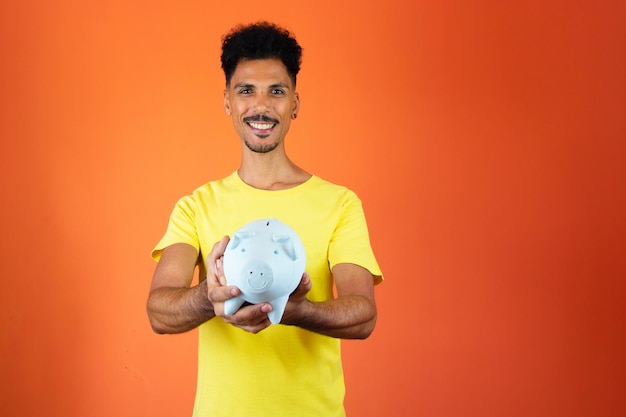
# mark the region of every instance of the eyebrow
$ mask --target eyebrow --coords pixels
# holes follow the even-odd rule
[[[245,83],[238,83],[233,87],[236,88],[242,88],[251,89],[255,88],[255,84]],[[287,84],[283,83],[277,83],[269,86],[269,88],[283,88],[288,89],[290,88]]]
[[[238,83],[233,87],[236,88],[253,88],[254,86],[253,84],[243,83]]]

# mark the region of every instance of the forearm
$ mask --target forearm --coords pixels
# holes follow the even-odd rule
[[[285,324],[291,324],[318,333],[337,338],[348,339],[365,339],[371,334],[375,326],[377,316],[375,304],[366,297],[358,295],[351,295],[322,302],[306,301],[300,304],[297,312],[287,319]]]
[[[215,316],[212,305],[207,298],[207,289],[206,280],[198,285],[190,288],[185,288],[163,287],[152,290],[148,298],[147,310],[151,326],[156,333],[165,334],[183,333],[192,329],[207,321]]]

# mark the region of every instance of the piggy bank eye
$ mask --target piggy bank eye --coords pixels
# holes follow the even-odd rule
[[[276,248],[273,253],[277,255],[279,254],[279,252]]]

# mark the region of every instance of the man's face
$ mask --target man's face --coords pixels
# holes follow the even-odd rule
[[[232,76],[230,84],[225,91],[224,98],[224,103],[226,114],[232,117],[234,127],[240,137],[247,147],[254,152],[261,153],[266,153],[282,145],[284,138],[288,131],[292,117],[299,109],[299,98],[284,64],[279,59],[260,59],[256,60],[240,60]]]

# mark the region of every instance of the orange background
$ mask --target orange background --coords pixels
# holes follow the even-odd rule
[[[305,49],[299,84],[303,109],[288,138],[288,151],[305,169],[354,189],[363,200],[375,249],[387,281],[377,289],[380,319],[370,340],[344,342],[348,413],[352,416],[613,416],[625,414],[625,262],[626,4],[622,1],[361,1],[185,2],[44,0],[1,2],[0,111],[2,211],[0,416],[190,416],[195,387],[196,333],[163,337],[152,334],[145,314],[145,301],[154,265],[148,254],[162,234],[175,200],[205,182],[231,173],[239,162],[239,143],[222,108],[223,77],[219,67],[219,36],[236,23],[268,18],[292,29]]]

